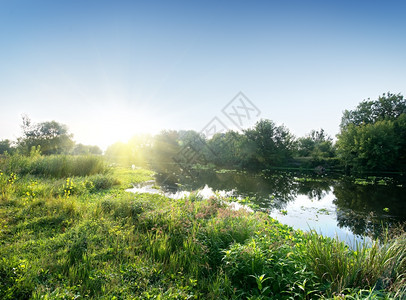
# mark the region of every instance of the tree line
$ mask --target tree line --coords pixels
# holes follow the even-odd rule
[[[156,135],[136,135],[126,143],[120,142],[110,145],[104,155],[113,162],[129,165],[147,166],[160,172],[170,172],[176,169],[182,170],[199,167],[214,167],[259,170],[277,168],[305,168],[324,170],[339,170],[348,173],[377,172],[404,172],[406,168],[406,99],[400,94],[393,94],[388,92],[374,100],[363,100],[354,110],[344,110],[336,142],[322,129],[312,131],[304,137],[296,138],[285,126],[276,124],[271,120],[261,119],[254,127],[239,132],[231,131],[216,134],[210,139],[206,139],[204,135],[192,130],[165,130]],[[0,141],[0,153],[17,151],[27,154],[34,148],[39,146],[43,155],[63,153],[79,154],[86,153],[101,154],[101,150],[96,146],[75,145],[66,126],[53,121],[34,124],[29,118],[23,117],[23,136],[13,145],[7,140]]]
[[[313,131],[306,137],[296,139],[285,126],[279,126],[270,120],[260,120],[254,127],[241,132],[231,131],[216,134],[210,139],[206,139],[203,134],[191,130],[185,131],[165,130],[154,136],[136,136],[127,143],[118,143],[111,145],[104,154],[111,160],[125,164],[147,165],[158,171],[166,172],[177,168],[186,169],[195,167],[214,166],[223,168],[244,169],[256,170],[281,167],[314,166],[319,165],[321,162],[335,164],[335,147],[333,141],[323,130]]]
[[[11,154],[18,153],[24,155],[29,155],[33,152],[39,152],[44,155],[63,154],[70,154],[74,155],[89,154],[101,155],[102,151],[98,146],[90,145],[76,144],[73,139],[73,134],[69,133],[68,127],[64,124],[59,123],[55,121],[49,121],[38,123],[33,123],[28,116],[24,115],[22,118],[22,136],[18,138],[16,142],[13,142],[7,139],[3,140],[0,140],[0,154]]]

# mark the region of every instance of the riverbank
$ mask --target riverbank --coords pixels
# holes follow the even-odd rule
[[[406,295],[406,235],[402,233],[389,237],[382,243],[375,242],[372,246],[360,246],[352,251],[344,243],[312,233],[303,233],[281,224],[264,213],[231,209],[221,197],[202,199],[194,194],[181,199],[171,199],[158,194],[133,194],[125,191],[131,184],[151,179],[152,171],[100,167],[98,171],[91,174],[72,177],[55,172],[59,176],[3,171],[0,182],[0,299],[79,299],[83,298],[120,299],[298,299],[315,298],[352,299],[374,296],[385,299],[396,298],[400,299]]]

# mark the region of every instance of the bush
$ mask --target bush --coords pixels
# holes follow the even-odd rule
[[[110,188],[114,186],[119,184],[118,180],[114,178],[111,176],[103,174],[98,174],[91,176],[87,177],[85,181],[85,185],[88,190],[92,192],[109,189]]]

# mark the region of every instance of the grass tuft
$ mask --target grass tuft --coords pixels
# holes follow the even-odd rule
[[[342,299],[404,299],[406,294],[406,233],[389,234],[371,244],[357,244],[353,249],[336,239],[326,238],[313,232],[303,233],[281,224],[264,213],[231,209],[221,197],[206,199],[193,195],[178,200],[170,199],[158,194],[135,194],[124,191],[130,184],[151,179],[152,172],[145,170],[115,169],[105,173],[105,167],[97,169],[97,159],[82,167],[64,166],[66,162],[81,161],[77,157],[59,161],[56,156],[44,158],[9,158],[7,163],[2,162],[2,174],[0,178],[0,299],[75,299],[88,298],[99,299]],[[44,166],[47,161],[51,166]]]

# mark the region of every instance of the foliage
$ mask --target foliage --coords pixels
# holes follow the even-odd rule
[[[352,168],[355,171],[359,171],[363,172],[368,171],[378,172],[387,171],[405,171],[406,163],[405,157],[406,149],[405,139],[406,135],[406,114],[401,114],[396,120],[386,119],[379,120],[374,123],[368,123],[359,125],[349,124],[344,127],[338,136],[337,146],[340,157],[348,168]]]
[[[118,181],[123,189],[131,188],[136,184],[147,181],[153,179],[154,172],[144,169],[138,169],[134,170],[127,168],[120,167],[117,167],[113,168],[112,173],[113,177]]]
[[[37,124],[33,123],[27,116],[23,116],[23,123],[22,127],[23,131],[23,136],[17,140],[19,151],[25,154],[29,154],[33,146],[34,147],[40,147],[42,154],[46,155],[55,154],[69,153],[74,145],[72,138],[74,136],[68,132],[68,127],[55,121],[42,122]]]
[[[5,157],[0,163],[0,168],[9,173],[14,172],[21,175],[29,174],[50,177],[56,177],[60,178],[72,176],[83,176],[103,173],[107,172],[108,169],[102,156],[88,155],[79,156],[61,155],[56,155],[42,156],[37,153],[30,156],[26,156],[19,154],[10,155]]]
[[[353,110],[344,111],[336,146],[323,129],[311,131],[307,136],[296,139],[284,125],[278,126],[273,121],[264,119],[257,122],[255,126],[239,132],[231,131],[216,134],[208,140],[202,133],[191,130],[183,131],[165,130],[154,136],[148,135],[137,135],[126,143],[119,142],[108,147],[104,156],[111,162],[126,167],[133,165],[152,169],[158,173],[172,174],[181,172],[185,173],[211,166],[233,169],[248,169],[259,170],[280,168],[291,169],[313,169],[320,174],[326,171],[342,171],[343,167],[349,172],[402,172],[406,170],[406,101],[401,94],[386,93],[374,100],[363,101]],[[17,152],[29,156],[34,151],[45,155],[70,153],[77,155],[91,154],[100,155],[103,151],[98,147],[74,143],[66,125],[53,121],[34,124],[28,117],[23,116],[23,136],[17,140]],[[5,140],[0,142],[0,154],[14,151],[11,141]]]
[[[406,271],[406,254],[404,250],[406,245],[406,236],[404,233],[395,239],[388,239],[386,236],[383,242],[376,240],[371,244],[356,242],[354,249],[350,249],[345,243],[336,239],[325,238],[311,231],[307,236],[301,250],[303,252],[300,256],[304,261],[307,266],[314,270],[316,276],[327,284],[329,292],[333,292],[338,293],[350,289],[357,288],[362,290],[371,289],[378,291],[383,290],[395,291],[404,288]]]
[[[396,140],[393,129],[393,122],[389,121],[378,121],[376,124],[356,126],[352,125],[347,126],[346,130],[341,133],[339,137],[338,148],[343,159],[347,164],[360,171],[372,170],[375,171],[390,171],[396,162],[397,145],[393,142]]]
[[[179,132],[172,130],[164,130],[155,136],[153,141],[153,145],[150,162],[153,170],[160,172],[170,172],[174,170],[179,170],[179,165],[174,160],[178,155],[181,150],[180,142],[179,138],[180,138]],[[179,156],[182,158],[185,156],[181,155]]]
[[[323,129],[319,131],[312,130],[306,137],[299,138],[297,141],[297,155],[300,157],[312,157],[313,159],[328,158],[334,157],[335,155],[334,151],[335,151],[331,137],[326,134]]]
[[[15,149],[12,145],[12,142],[10,140],[6,139],[4,140],[0,140],[0,155],[2,154],[9,153],[9,154],[13,153]]]
[[[105,153],[106,158],[111,161],[119,164],[123,166],[127,167],[131,165],[144,166],[144,167],[148,164],[148,160],[151,156],[151,150],[153,141],[151,135],[136,135],[126,143],[118,142],[113,144],[108,147]]]
[[[343,114],[342,120],[340,126],[341,130],[345,128],[351,124],[355,126],[365,125],[369,124],[373,124],[379,121],[388,120],[395,120],[401,116],[401,115],[406,113],[406,99],[400,94],[393,94],[389,92],[380,96],[379,96],[377,100],[365,100],[360,103],[355,110],[345,110]]]
[[[273,166],[285,166],[292,157],[294,148],[294,138],[285,126],[278,126],[270,120],[260,120],[255,127],[242,132],[230,131],[215,134],[211,139],[207,139],[200,133],[191,130],[183,131],[165,130],[154,136],[136,136],[127,143],[116,143],[107,148],[106,155],[109,160],[116,162],[123,166],[135,165],[142,166],[147,166],[159,173],[170,173],[182,171],[189,171],[197,166],[215,165],[220,167],[246,169],[261,169]],[[327,151],[324,146],[320,146],[321,151]]]
[[[253,142],[249,141],[246,135],[235,131],[227,131],[229,132],[216,134],[207,142],[209,151],[208,150],[207,156],[208,160],[217,166],[231,168],[248,168],[252,166],[255,150],[255,146]]]
[[[324,238],[314,233],[304,234],[280,223],[263,213],[232,209],[223,199],[216,197],[205,199],[193,196],[177,200],[170,199],[158,194],[134,194],[123,191],[131,181],[150,180],[151,171],[117,168],[110,173],[79,177],[52,178],[35,176],[28,172],[11,178],[9,173],[0,178],[1,187],[6,196],[0,198],[0,299],[69,299],[74,298],[137,299],[269,299],[360,298],[367,296],[402,298],[405,294],[405,234],[370,245],[363,244],[352,250],[339,241]]]
[[[131,165],[131,149],[124,143],[120,142],[116,142],[108,147],[105,153],[106,158],[110,160],[127,166]]]
[[[278,126],[273,122],[269,120],[260,120],[253,129],[246,129],[244,132],[250,142],[251,141],[254,145],[254,157],[253,159],[256,165],[261,165],[266,167],[283,165],[285,163],[292,157],[294,146],[294,139],[286,127],[282,126]]]
[[[15,173],[7,174],[3,173],[0,169],[0,199],[8,199],[9,195],[13,193],[14,189],[14,184],[17,179],[17,175]]]
[[[102,150],[97,146],[86,145],[80,144],[76,144],[73,149],[72,152],[73,155],[100,155],[102,154]]]

